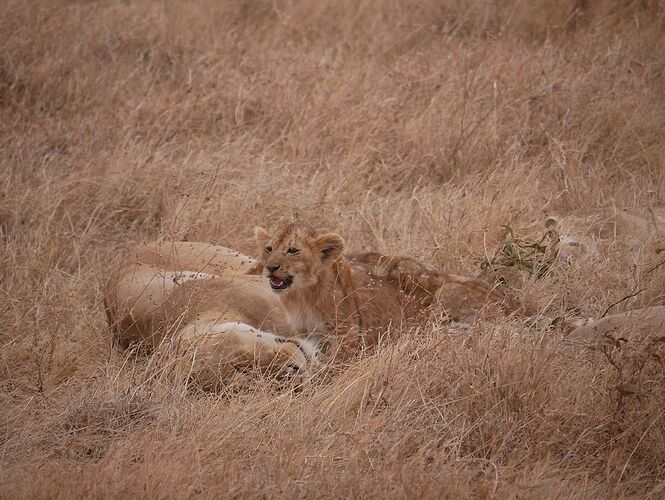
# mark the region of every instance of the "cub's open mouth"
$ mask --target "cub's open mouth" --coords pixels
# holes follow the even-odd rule
[[[273,290],[283,290],[287,288],[291,285],[293,280],[292,276],[287,276],[283,278],[279,278],[271,274],[270,279],[270,285]]]

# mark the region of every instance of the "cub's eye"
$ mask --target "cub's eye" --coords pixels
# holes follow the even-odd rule
[[[265,248],[265,252],[268,253],[272,252],[272,246],[266,246]]]
[[[292,247],[288,247],[286,253],[289,254],[294,255],[299,253],[300,251],[301,250]]]

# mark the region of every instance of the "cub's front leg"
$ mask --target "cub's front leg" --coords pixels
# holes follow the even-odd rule
[[[344,361],[358,354],[358,352],[366,347],[363,337],[363,333],[357,325],[351,325],[335,322],[337,321],[330,321],[325,323],[325,328],[326,334],[322,335],[318,345],[325,361]]]

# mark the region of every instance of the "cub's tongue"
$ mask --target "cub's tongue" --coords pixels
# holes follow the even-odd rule
[[[280,287],[284,284],[283,280],[275,276],[271,276],[270,278],[270,282],[272,286],[276,287]]]

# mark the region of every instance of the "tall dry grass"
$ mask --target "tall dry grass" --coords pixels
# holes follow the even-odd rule
[[[161,376],[155,360],[131,357],[112,349],[101,305],[101,286],[108,270],[134,242],[164,238],[212,241],[253,253],[252,228],[295,218],[343,233],[351,248],[413,255],[442,270],[477,274],[476,260],[501,241],[503,224],[516,228],[542,223],[548,214],[568,215],[599,207],[647,208],[665,204],[665,8],[660,1],[347,1],[40,1],[6,0],[0,4],[0,398],[0,489],[2,497],[190,497],[194,496],[540,498],[662,497],[665,493],[665,397],[662,357],[640,344],[626,346],[609,361],[600,352],[573,358],[556,353],[561,329],[513,317],[481,319],[473,328],[450,332],[437,320],[294,392],[264,379],[241,391],[199,394]],[[664,267],[651,271],[660,234],[642,241],[616,240],[604,254],[556,266],[542,281],[526,277],[514,293],[541,316],[595,316],[637,287],[646,290],[614,310],[663,303]],[[641,393],[625,395],[615,389],[630,372]]]

